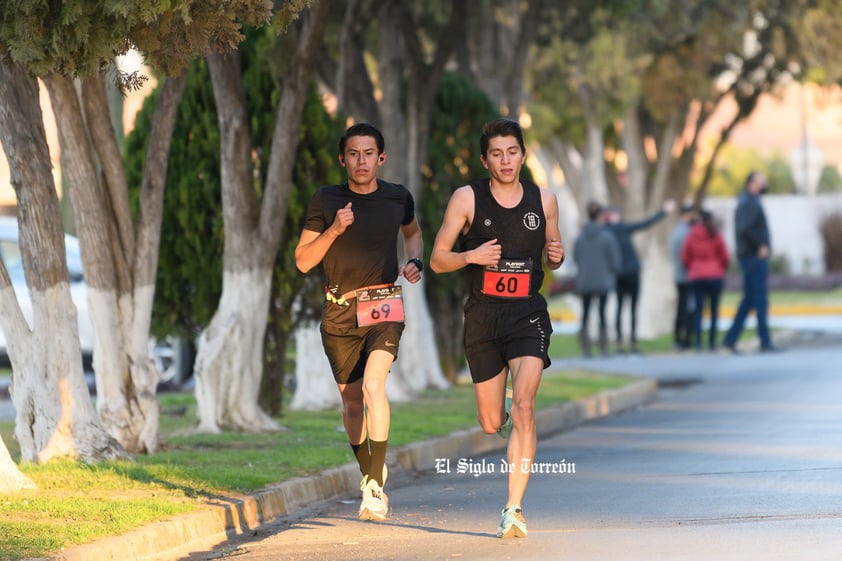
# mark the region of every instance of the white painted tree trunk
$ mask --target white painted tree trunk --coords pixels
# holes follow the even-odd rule
[[[133,304],[151,311],[151,300],[154,294],[154,286],[136,288],[134,303],[130,296],[125,295],[117,301],[115,292],[88,290],[89,301],[97,303],[91,305],[91,318],[97,333],[93,364],[97,390],[97,410],[104,425],[110,434],[119,440],[127,450],[154,453],[160,446],[158,430],[159,408],[156,396],[159,373],[148,352],[149,320],[139,322]],[[102,374],[121,372],[128,380],[118,376]],[[146,311],[145,317],[149,318],[150,312]]]
[[[61,457],[90,462],[106,459],[129,459],[128,455],[120,444],[105,431],[94,409],[83,374],[76,309],[71,299],[58,200],[50,166],[50,160],[39,102],[38,86],[34,78],[20,66],[0,60],[0,97],[4,102],[0,117],[0,138],[10,167],[12,184],[17,194],[21,253],[33,310],[31,328],[24,318],[4,267],[0,268],[0,321],[7,337],[7,348],[14,372],[10,391],[16,410],[15,436],[20,444],[22,462],[42,462]]]
[[[129,354],[129,372],[134,390],[131,395],[134,414],[130,416],[134,423],[134,431],[130,433],[132,448],[154,453],[160,448],[159,424],[160,416],[160,407],[157,397],[157,389],[161,374],[149,352],[149,339],[152,307],[154,298],[155,284],[143,285],[136,284],[134,289],[132,321],[127,337],[127,347]]]
[[[223,288],[218,307],[210,323],[200,336],[194,368],[199,418],[198,431],[217,432],[224,427],[248,432],[284,430],[257,405],[263,369],[263,348],[271,287],[272,269],[281,239],[283,219],[287,212],[303,110],[326,24],[333,1],[321,0],[308,12],[298,33],[295,52],[284,76],[284,89],[277,109],[270,153],[260,200],[256,197],[253,149],[249,144],[250,130],[238,54],[234,49],[207,56],[207,60],[213,86],[220,132],[220,158],[225,245],[223,256]]]
[[[658,159],[654,176],[649,180],[649,164],[643,149],[642,133],[637,106],[632,105],[626,113],[621,139],[628,158],[628,179],[625,208],[628,215],[634,218],[649,216],[662,207],[667,196],[675,141],[683,123],[683,113],[674,112],[658,138]],[[634,237],[642,265],[640,295],[638,310],[638,335],[642,338],[652,338],[672,332],[677,296],[673,279],[673,266],[668,248],[669,230],[674,223],[667,218],[649,230]]]
[[[393,367],[393,374],[399,373],[399,376],[389,376],[400,380],[388,380],[387,393],[391,390],[390,399],[398,401],[408,399],[419,391],[430,388],[444,389],[450,386],[442,370],[437,349],[435,344],[434,327],[426,302],[424,291],[424,275],[418,283],[413,284],[402,282],[406,321],[406,325],[402,336],[397,360]]]
[[[296,362],[295,370],[296,388],[290,406],[291,410],[321,410],[339,407],[342,402],[328,361],[322,346],[319,324],[309,324],[299,327],[295,332]]]
[[[638,334],[640,338],[653,338],[672,332],[677,296],[673,279],[673,265],[665,245],[659,242],[659,236],[653,235],[642,236],[645,244],[640,252],[642,264],[640,295],[638,311]]]
[[[59,127],[63,174],[71,191],[86,280],[90,313],[96,335],[93,363],[97,389],[97,407],[106,430],[132,453],[154,452],[159,448],[157,391],[158,374],[149,355],[148,339],[156,270],[166,166],[175,114],[186,78],[167,79],[157,101],[141,189],[138,223],[133,224],[127,184],[121,157],[107,109],[108,103],[102,76],[92,76],[81,81],[81,99],[72,79],[52,74],[46,80]]]
[[[271,281],[271,270],[223,272],[223,287],[218,308],[209,325],[199,337],[194,371],[199,424],[197,428],[199,432],[217,433],[224,429],[251,432],[266,432],[282,430],[280,426],[259,407],[258,400],[262,370],[263,347]]]
[[[10,392],[16,411],[15,435],[20,444],[22,461],[44,463],[57,457],[90,462],[105,459],[130,459],[123,447],[105,431],[94,408],[83,373],[77,330],[66,327],[76,325],[76,309],[70,298],[69,287],[65,281],[45,291],[32,290],[33,314],[33,329],[28,337],[21,337],[16,332],[9,341],[14,370]],[[27,348],[18,347],[27,338],[32,345]],[[45,353],[32,352],[32,349],[50,349]]]
[[[0,436],[0,495],[8,495],[17,493],[23,490],[35,489],[36,485],[31,479],[22,473],[12,459],[2,438]]]

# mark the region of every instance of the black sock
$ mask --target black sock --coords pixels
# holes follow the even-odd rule
[[[355,444],[349,442],[350,446],[359,465],[361,473],[364,476],[369,474],[371,465],[371,455],[366,442]]]
[[[370,468],[369,475],[370,479],[374,479],[382,488],[383,485],[383,468],[385,463],[385,459],[387,447],[387,441],[376,441],[370,440],[369,443],[371,453],[370,462]]]

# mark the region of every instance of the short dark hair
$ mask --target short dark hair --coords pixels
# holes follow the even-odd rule
[[[522,151],[525,155],[525,148],[522,129],[518,122],[507,118],[500,118],[488,122],[483,126],[480,139],[481,156],[486,157],[489,143],[491,138],[506,136],[515,136]]]
[[[753,170],[747,175],[744,186],[746,187],[752,183],[753,181],[761,172],[756,170]]]
[[[600,216],[603,210],[602,205],[595,201],[589,201],[586,207],[586,210],[588,217],[591,222],[595,222]]]
[[[383,153],[385,149],[385,140],[380,130],[376,127],[368,123],[357,123],[348,128],[345,134],[340,138],[339,145],[339,154],[344,156],[344,150],[348,139],[357,136],[366,136],[374,138],[378,150],[378,154]]]

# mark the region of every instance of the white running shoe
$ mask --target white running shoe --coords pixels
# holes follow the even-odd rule
[[[362,520],[363,518],[363,512],[368,508],[367,499],[367,495],[365,491],[368,481],[369,483],[368,475],[364,475],[361,481],[360,486],[360,490],[362,493],[362,500],[359,509],[359,515]],[[382,477],[384,486],[388,477],[388,469],[386,463],[383,467]]]
[[[359,515],[360,519],[365,520],[383,521],[387,519],[389,508],[388,497],[379,484],[374,479],[369,479],[366,483],[363,490],[363,496]]]

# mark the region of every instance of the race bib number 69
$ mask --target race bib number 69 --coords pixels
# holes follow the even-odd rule
[[[529,296],[532,264],[531,259],[501,259],[496,266],[484,267],[482,293],[491,296],[506,298],[525,298]]]
[[[356,291],[357,323],[360,327],[386,322],[401,322],[405,321],[403,305],[401,285],[377,288],[363,289]]]

